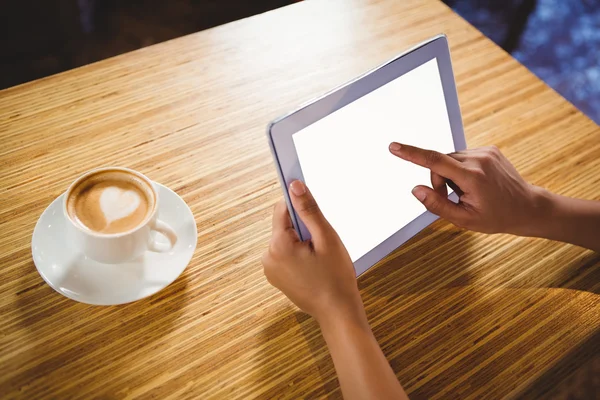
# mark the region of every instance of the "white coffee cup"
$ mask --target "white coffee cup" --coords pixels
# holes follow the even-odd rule
[[[158,219],[159,194],[151,180],[139,172],[127,168],[113,167],[106,167],[90,171],[81,176],[72,183],[64,195],[63,204],[63,212],[68,222],[68,228],[67,239],[72,245],[86,256],[101,263],[115,264],[129,261],[142,255],[147,251],[163,253],[171,251],[177,242],[177,235],[172,227]],[[106,234],[93,231],[84,227],[72,218],[68,211],[67,202],[72,190],[81,182],[91,175],[106,171],[120,171],[135,175],[152,190],[154,197],[153,208],[142,222],[134,228],[124,232]],[[157,231],[168,239],[169,244],[164,243],[156,240],[151,231]]]

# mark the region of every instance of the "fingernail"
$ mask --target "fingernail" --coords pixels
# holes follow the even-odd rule
[[[396,151],[394,152],[400,151],[401,147],[400,143],[394,142],[390,144],[389,149],[392,151]]]
[[[297,180],[293,182],[292,182],[290,186],[291,191],[293,192],[295,196],[301,196],[305,194],[306,192],[306,187],[302,181]]]
[[[424,202],[426,199],[426,193],[422,190],[418,188],[414,188],[412,191],[412,193],[419,201]]]

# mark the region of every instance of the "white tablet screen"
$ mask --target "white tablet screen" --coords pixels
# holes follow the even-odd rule
[[[322,211],[339,235],[354,262],[423,213],[426,209],[410,192],[418,184],[430,185],[430,171],[397,158],[387,151],[389,144],[393,141],[448,153],[455,150],[436,58],[426,63],[362,97],[294,134],[293,139],[305,181],[318,203]]]

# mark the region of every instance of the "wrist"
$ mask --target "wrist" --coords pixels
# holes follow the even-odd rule
[[[358,301],[348,302],[340,306],[332,307],[316,318],[326,340],[330,333],[334,333],[346,330],[351,326],[355,328],[361,328],[370,330],[365,310],[359,296]]]
[[[529,206],[523,220],[524,223],[514,232],[509,232],[520,236],[539,237],[546,237],[549,231],[553,222],[553,216],[556,212],[556,195],[544,188],[531,185],[530,208]]]

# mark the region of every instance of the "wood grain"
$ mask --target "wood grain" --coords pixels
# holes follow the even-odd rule
[[[469,147],[497,144],[528,180],[566,195],[600,200],[600,128],[441,3],[422,0],[325,0],[305,2],[130,53],[92,65],[0,92],[0,268],[0,395],[4,398],[161,398],[312,398],[341,396],[332,364],[315,322],[300,313],[264,279],[259,259],[269,237],[271,208],[281,195],[263,129],[272,118],[384,61],[428,37],[444,31],[449,37]],[[600,255],[576,247],[543,240],[465,232],[438,221],[358,280],[373,329],[395,372],[413,399],[545,397],[558,382],[600,353]],[[30,253],[32,227],[45,207],[85,170],[106,165],[131,167],[174,189],[192,208],[200,235],[194,258],[182,276],[168,288],[147,299],[125,306],[95,307],[71,301],[54,292],[37,274]]]

